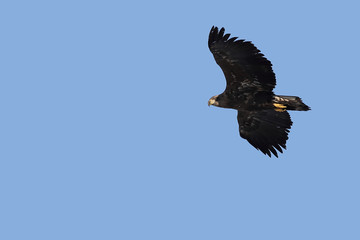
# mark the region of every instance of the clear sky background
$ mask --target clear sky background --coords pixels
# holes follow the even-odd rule
[[[0,239],[48,239],[195,240],[242,239],[247,240],[360,239],[359,110],[359,86],[360,22],[358,1],[115,1],[64,1],[1,1],[0,6],[1,121],[0,200]],[[277,79],[275,93],[300,96],[313,110],[308,112],[292,112],[293,125],[285,153],[270,159],[239,137],[236,111],[206,106],[208,98],[225,90],[225,79],[207,47],[207,36],[212,25],[226,28],[227,32],[253,42],[273,64]]]

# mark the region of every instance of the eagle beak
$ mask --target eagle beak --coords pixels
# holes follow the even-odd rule
[[[211,99],[208,101],[208,104],[209,108],[211,104],[212,106],[215,102],[215,99]]]

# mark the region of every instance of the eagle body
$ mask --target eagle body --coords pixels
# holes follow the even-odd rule
[[[276,79],[273,71],[271,62],[265,58],[263,54],[249,41],[239,40],[236,37],[230,38],[230,34],[224,34],[226,29],[222,28],[212,27],[209,35],[208,46],[214,57],[216,62],[222,69],[226,79],[226,88],[224,92],[209,99],[208,106],[213,105],[218,107],[234,109],[238,111],[237,121],[238,120],[240,136],[248,140],[250,144],[267,155],[271,157],[271,153],[278,157],[277,151],[283,153],[282,149],[286,149],[286,143],[292,123],[288,110],[306,111],[311,109],[302,102],[301,98],[294,96],[276,95],[272,92],[276,84]]]

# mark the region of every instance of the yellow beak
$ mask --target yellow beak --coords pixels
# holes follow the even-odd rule
[[[215,101],[214,99],[210,99],[208,102],[208,106],[212,105],[216,102]]]

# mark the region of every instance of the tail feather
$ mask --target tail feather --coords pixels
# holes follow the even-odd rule
[[[310,110],[310,107],[303,103],[302,99],[300,97],[294,96],[275,95],[273,101],[276,104],[281,104],[285,106],[286,106],[286,110],[307,111]]]

